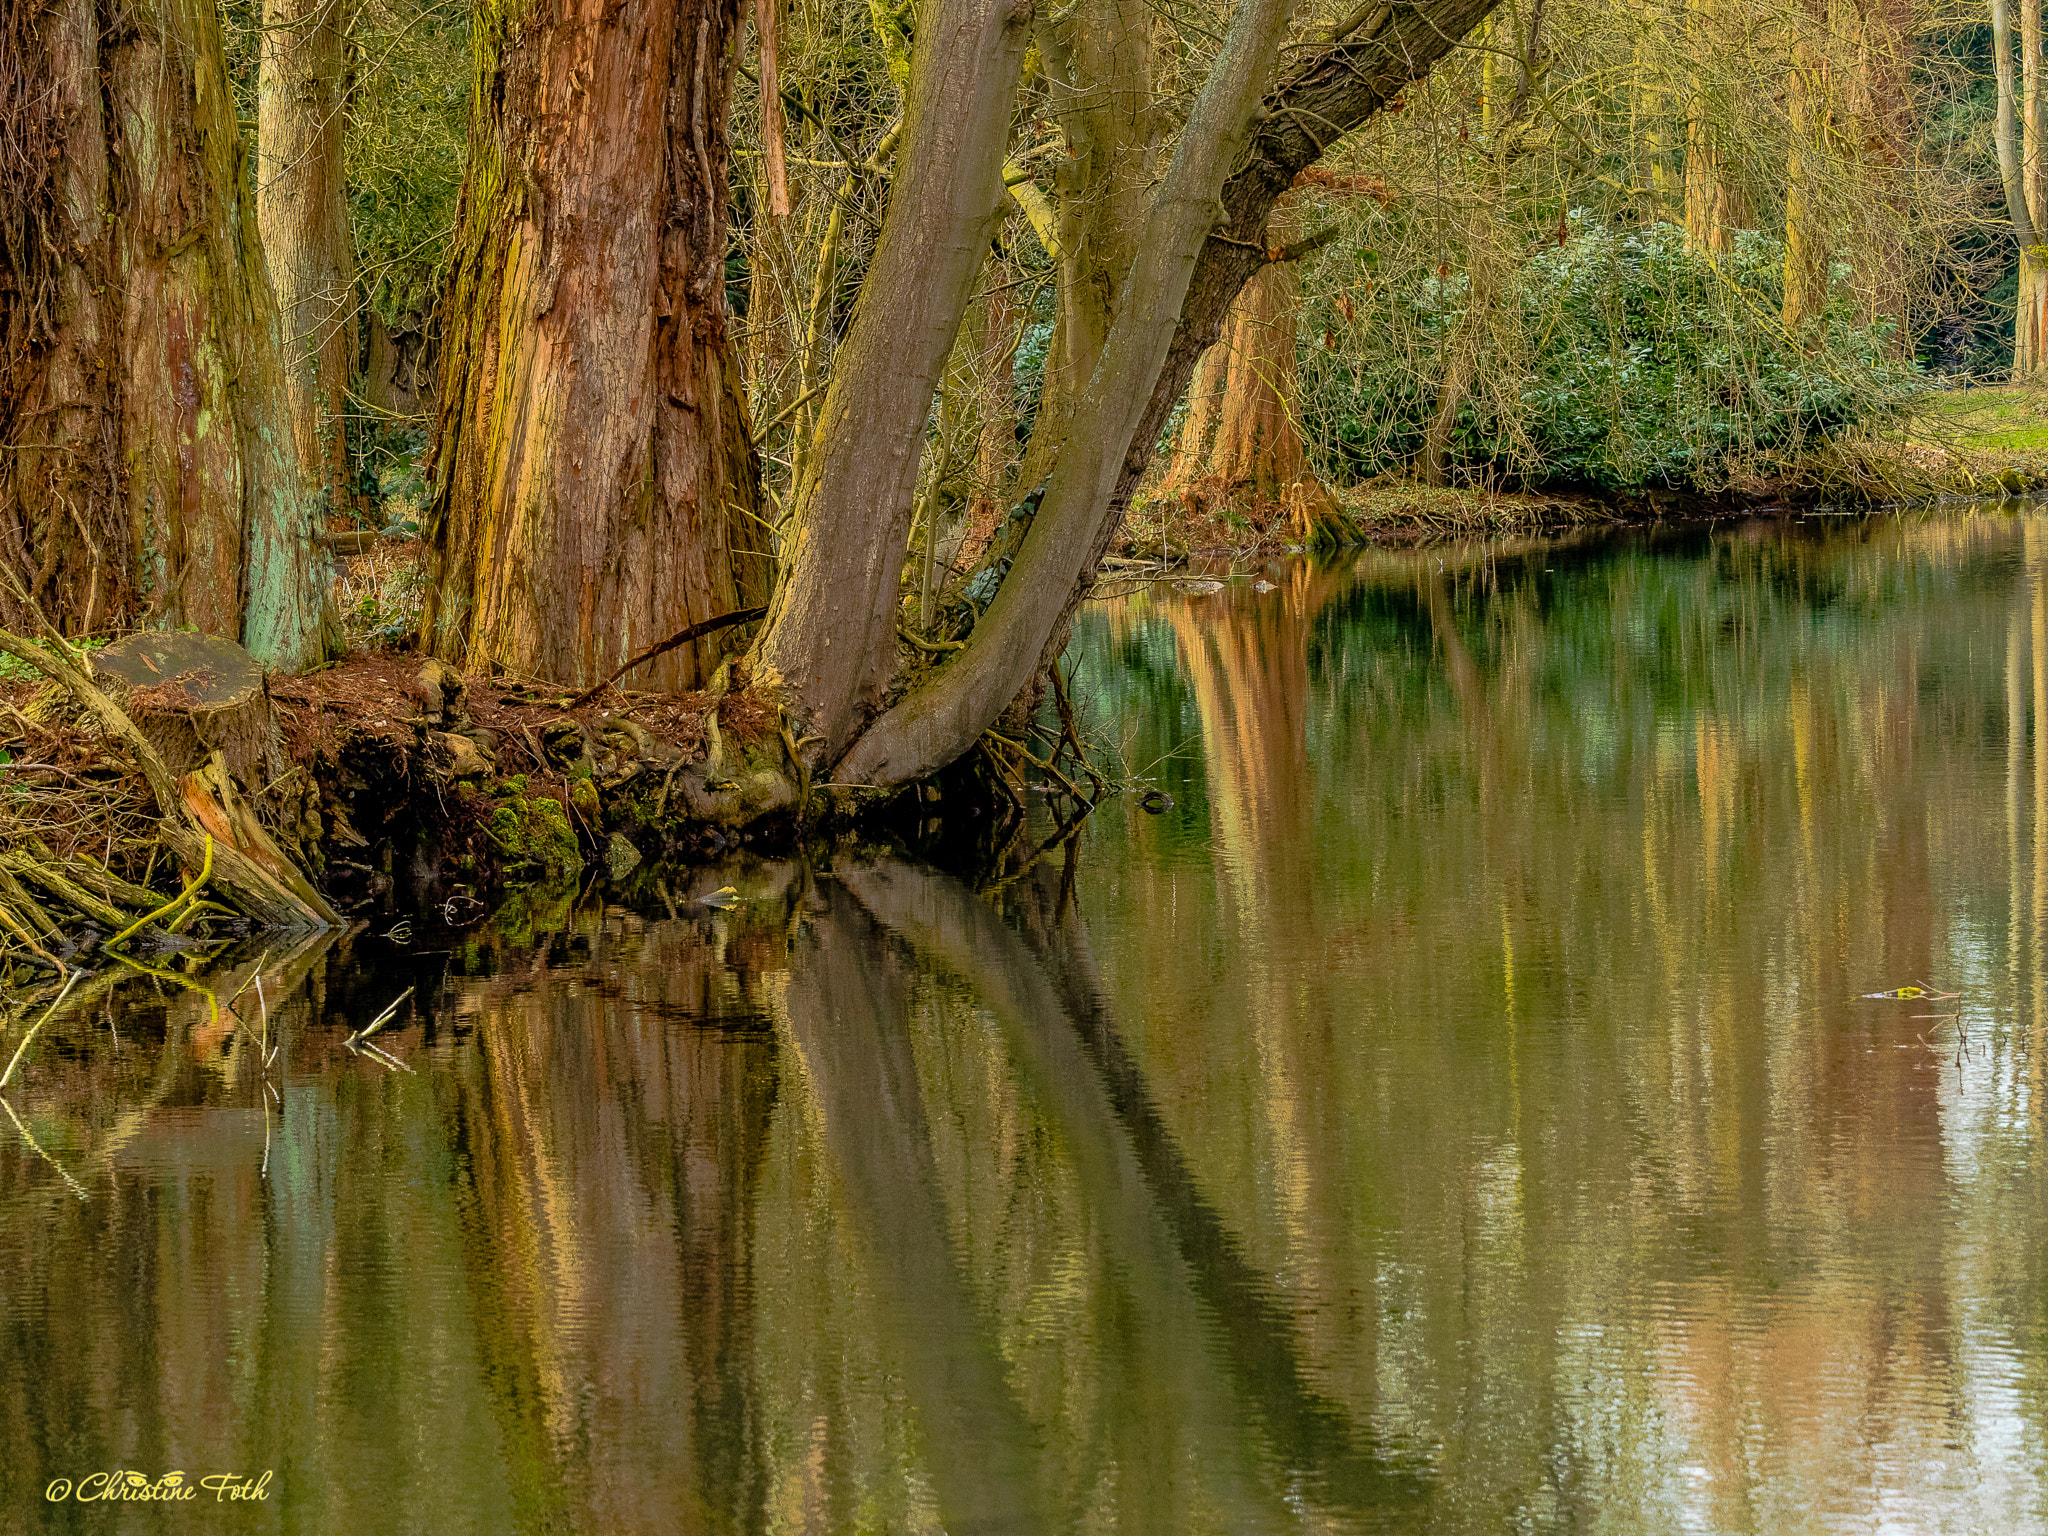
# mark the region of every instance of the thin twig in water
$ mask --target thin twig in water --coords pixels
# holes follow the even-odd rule
[[[35,1036],[49,1020],[75,985],[82,972],[74,968],[69,975],[62,989],[34,1026],[27,1032],[10,1061],[5,1073],[0,1075],[0,1089],[4,1089],[11,1078],[22,1056]]]
[[[353,1047],[363,1043],[385,1026],[395,1014],[400,1005],[413,994],[415,988],[409,986],[368,1025],[345,1040],[344,1044]]]

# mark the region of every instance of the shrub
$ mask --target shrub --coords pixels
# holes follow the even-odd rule
[[[1806,334],[1792,338],[1779,321],[1784,246],[1774,237],[1745,231],[1731,253],[1713,259],[1690,248],[1682,230],[1667,224],[1621,229],[1575,215],[1562,244],[1547,240],[1523,261],[1487,323],[1486,359],[1456,424],[1451,457],[1462,476],[1551,488],[1717,490],[1738,475],[1763,472],[1847,429],[1882,422],[1922,386],[1916,365],[1892,360],[1890,327],[1860,327],[1838,299]],[[1306,284],[1317,295],[1303,328],[1301,415],[1320,469],[1336,481],[1357,480],[1401,467],[1417,453],[1435,407],[1443,360],[1466,315],[1469,290],[1464,274],[1424,270],[1343,284],[1347,253],[1335,252],[1321,264],[1335,280]],[[1363,288],[1377,301],[1367,308],[1343,299]]]

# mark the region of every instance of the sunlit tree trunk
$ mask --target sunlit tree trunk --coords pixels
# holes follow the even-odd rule
[[[1169,465],[1160,486],[1163,494],[1182,498],[1195,490],[1208,474],[1219,414],[1232,365],[1231,343],[1236,311],[1234,307],[1223,323],[1223,335],[1201,355],[1187,393],[1185,411]]]
[[[2015,318],[2014,377],[2030,378],[2041,368],[2048,342],[2048,253],[2042,250],[2043,222],[2038,213],[2042,202],[2037,152],[2040,144],[2034,123],[2035,100],[2029,100],[2024,133],[2018,127],[2020,96],[2016,88],[2009,0],[1991,0],[1996,107],[1994,142],[2008,214],[2019,249],[2019,292]],[[2038,43],[2038,17],[2023,26],[2023,37]],[[2037,59],[2038,47],[2027,49],[2029,61]],[[2030,62],[2026,70],[2031,78],[2038,64]],[[2033,0],[2022,0],[2024,13]]]
[[[356,350],[353,263],[342,152],[345,117],[344,84],[349,0],[265,0],[258,97],[257,219],[283,318],[292,428],[299,457],[311,487],[324,494],[329,515],[345,512],[352,504],[345,424],[346,396]]]
[[[128,4],[116,18],[90,0],[60,0],[46,7],[9,6],[1,23],[11,68],[0,81],[7,131],[32,130],[36,161],[9,157],[0,204],[0,255],[15,293],[0,314],[8,345],[0,361],[0,554],[52,619],[74,632],[123,624],[181,625],[238,638],[267,665],[294,671],[321,659],[329,566],[315,543],[314,505],[303,489],[288,427],[280,320],[260,249],[215,9],[209,0]],[[25,621],[0,598],[0,623]]]
[[[584,685],[685,626],[760,601],[765,580],[755,460],[738,357],[727,336],[725,302],[727,111],[737,0],[486,0],[473,23],[481,62],[451,283],[445,303],[437,452],[440,477],[428,530],[431,578],[422,636],[434,655]],[[676,691],[703,682],[717,662],[714,640],[674,650],[634,675],[637,686]]]
[[[1286,507],[1303,536],[1310,538],[1335,503],[1312,470],[1296,416],[1297,378],[1296,325],[1299,308],[1299,274],[1294,261],[1273,261],[1251,280],[1232,306],[1218,342],[1203,359],[1190,390],[1188,412],[1165,483],[1167,489],[1189,489],[1206,480],[1220,499],[1253,505]],[[1297,220],[1277,209],[1267,236],[1271,245],[1297,230]]]
[[[1749,207],[1733,167],[1728,162],[1714,100],[1716,89],[1706,71],[1694,71],[1687,111],[1685,178],[1685,224],[1693,243],[1700,249],[1720,253],[1732,249],[1734,232],[1750,225]],[[1731,0],[1691,0],[1687,13],[1690,39],[1695,58],[1713,58],[1717,49],[1725,46],[1723,12]]]
[[[1787,331],[1796,334],[1819,317],[1826,304],[1830,255],[1822,219],[1820,184],[1828,169],[1825,142],[1828,134],[1831,98],[1826,44],[1828,19],[1825,0],[1811,0],[1805,11],[1790,16],[1791,64],[1786,85],[1790,135],[1787,165],[1785,265],[1782,321]]]

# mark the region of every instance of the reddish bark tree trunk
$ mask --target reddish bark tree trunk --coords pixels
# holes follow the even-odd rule
[[[1257,507],[1285,506],[1298,511],[1329,499],[1310,465],[1294,412],[1297,391],[1296,324],[1299,305],[1299,276],[1294,262],[1273,262],[1252,278],[1230,308],[1219,340],[1202,359],[1189,394],[1189,407],[1163,489],[1183,495],[1209,493],[1217,500]],[[1295,220],[1276,211],[1267,239],[1276,245],[1295,230]]]
[[[343,162],[344,110],[343,85],[349,0],[265,0],[258,107],[259,119],[256,205],[259,227],[284,320],[290,409],[297,452],[311,487],[325,492],[327,515],[341,515],[353,508],[345,430],[346,396],[356,349],[353,261]]]
[[[428,532],[431,569],[422,640],[435,656],[584,685],[689,624],[763,600],[768,574],[740,363],[727,336],[724,284],[727,136],[736,0],[486,0],[475,21],[481,69],[445,324],[437,458],[440,476]],[[639,686],[679,691],[703,682],[717,662],[716,640],[674,650],[634,676]]]
[[[141,623],[187,626],[239,639],[264,663],[292,671],[320,658],[328,576],[286,424],[280,321],[259,248],[216,15],[210,0],[138,0],[119,9],[93,0],[7,6],[0,45],[0,247],[0,555],[51,619],[72,632]],[[23,620],[0,598],[0,623]]]

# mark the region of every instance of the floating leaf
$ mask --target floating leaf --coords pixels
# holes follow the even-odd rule
[[[733,886],[726,885],[699,899],[701,904],[717,908],[730,908],[740,905],[744,900]]]

